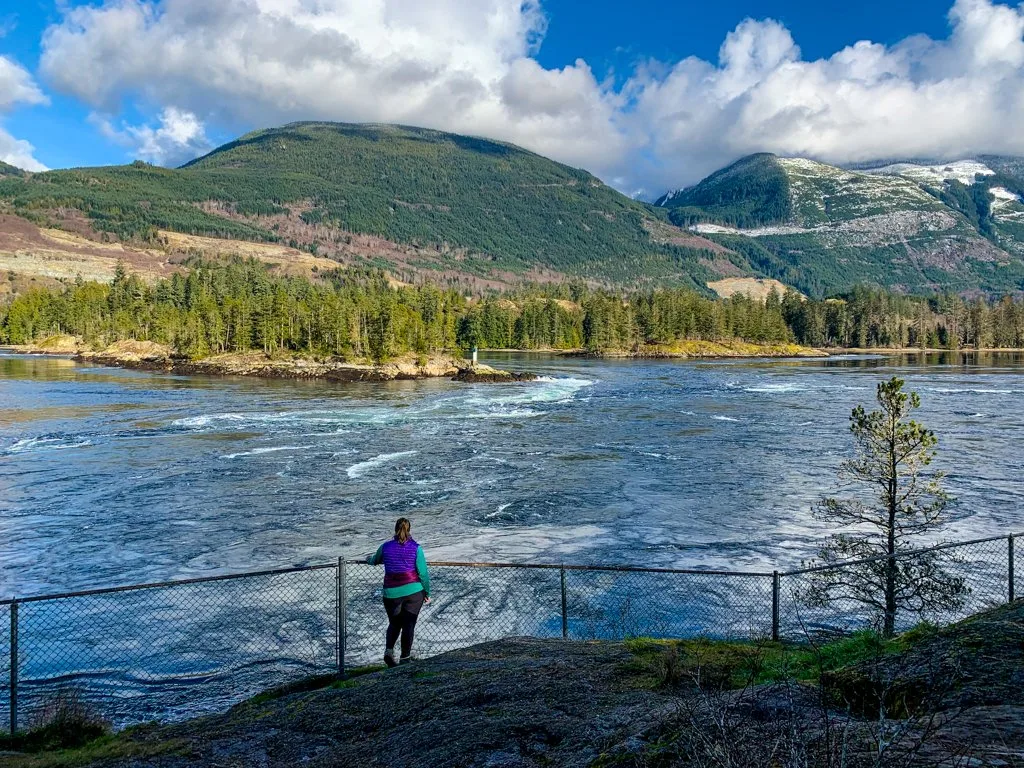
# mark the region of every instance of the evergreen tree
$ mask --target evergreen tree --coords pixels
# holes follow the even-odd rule
[[[921,404],[918,394],[903,392],[904,380],[894,377],[877,385],[876,398],[880,409],[869,412],[857,405],[849,420],[855,446],[854,455],[841,464],[839,478],[861,492],[844,498],[826,497],[815,507],[815,517],[824,522],[847,530],[829,536],[812,565],[826,565],[857,559],[863,563],[839,569],[826,569],[812,573],[812,583],[805,596],[812,605],[825,605],[835,600],[850,600],[867,606],[879,617],[883,633],[888,638],[894,634],[900,610],[922,614],[929,610],[957,608],[967,591],[963,578],[951,573],[946,566],[952,558],[940,550],[900,558],[925,535],[940,531],[949,519],[948,496],[941,487],[942,473],[928,472],[938,442],[934,433],[910,417]]]

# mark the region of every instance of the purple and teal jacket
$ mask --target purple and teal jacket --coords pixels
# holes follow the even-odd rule
[[[430,581],[426,560],[421,546],[414,539],[409,539],[403,544],[396,539],[392,539],[380,546],[367,562],[372,565],[384,564],[385,570],[383,596],[388,599],[405,597],[423,591],[428,598],[430,593]]]

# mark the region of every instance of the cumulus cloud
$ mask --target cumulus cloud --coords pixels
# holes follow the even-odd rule
[[[301,119],[395,122],[487,135],[510,140],[577,165],[586,165],[603,153],[622,161],[627,148],[614,124],[617,96],[602,87],[584,61],[556,70],[543,69],[531,57],[544,33],[545,19],[536,2],[517,0],[434,0],[424,4],[399,0],[167,0],[107,0],[102,4],[73,7],[44,35],[41,71],[55,88],[78,97],[102,112],[115,114],[126,95],[148,104],[171,105],[210,121],[263,126]]]
[[[0,56],[0,119],[18,105],[23,104],[31,105],[47,103],[47,98],[26,70],[8,57]],[[0,127],[0,160],[26,170],[35,171],[47,170],[34,156],[34,148],[29,142],[17,139]]]
[[[683,60],[661,76],[638,76],[632,84],[638,97],[632,114],[650,138],[656,159],[686,157],[689,170],[669,165],[668,174],[650,168],[649,177],[669,184],[675,171],[687,182],[741,155],[758,151],[807,156],[838,163],[898,157],[955,157],[982,152],[1024,153],[1024,134],[1014,128],[1024,119],[1024,10],[994,4],[988,0],[957,0],[950,13],[952,36],[940,42],[918,35],[891,47],[861,41],[825,59],[805,62],[789,32],[777,22],[747,20],[726,38],[717,65],[695,59]]]
[[[62,20],[45,32],[41,68],[49,82],[103,112],[115,114],[125,98],[176,112],[150,134],[130,135],[155,158],[183,155],[159,150],[170,145],[197,151],[203,123],[263,126],[299,119],[400,122],[501,138],[594,172],[625,191],[657,195],[664,189],[692,182],[735,158],[757,150],[804,155],[839,163],[891,157],[951,157],[983,152],[1024,152],[1024,33],[1024,10],[985,0],[956,0],[949,13],[950,36],[942,41],[916,35],[889,47],[865,40],[819,60],[805,60],[787,28],[773,20],[745,20],[723,41],[717,61],[644,62],[618,87],[596,75],[582,59],[559,69],[545,69],[533,57],[545,33],[545,16],[537,0],[439,0],[428,3],[381,0],[107,0],[66,9]],[[174,128],[187,115],[200,132],[176,145]]]
[[[158,165],[173,166],[179,165],[207,152],[213,147],[206,134],[204,125],[195,114],[172,107],[165,107],[161,113],[158,126],[142,125],[125,125],[118,130],[108,118],[93,114],[92,121],[107,138],[130,149],[135,157]]]

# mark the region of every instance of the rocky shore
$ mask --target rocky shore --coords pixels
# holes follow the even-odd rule
[[[670,344],[644,345],[634,349],[582,350],[569,353],[578,356],[605,358],[648,359],[709,359],[732,358],[814,358],[829,357],[830,353],[823,350],[786,343],[763,344],[738,341],[706,341],[686,340]]]
[[[844,768],[936,766],[1013,766],[1024,764],[1024,601],[990,611],[943,630],[919,629],[893,641],[849,637],[824,646],[718,642],[709,640],[593,642],[513,638],[463,649],[392,670],[368,671],[344,680],[321,679],[268,692],[222,713],[176,724],[142,726],[73,752],[9,756],[11,766],[83,765],[165,768],[192,766],[326,766],[521,768],[561,767],[613,768],[837,766]]]
[[[78,361],[101,365],[191,375],[246,376],[288,379],[320,379],[349,382],[367,381],[378,382],[432,378],[446,378],[469,383],[494,383],[528,381],[535,379],[535,374],[504,371],[450,355],[406,356],[381,363],[347,361],[336,358],[317,358],[294,355],[267,355],[258,351],[222,354],[194,360],[175,356],[169,347],[154,342],[127,340],[116,342],[101,350],[93,350],[74,337],[60,335],[37,344],[6,347],[12,351],[29,354],[69,355]]]

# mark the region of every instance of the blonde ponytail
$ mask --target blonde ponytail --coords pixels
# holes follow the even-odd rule
[[[411,539],[411,524],[409,520],[403,517],[397,520],[395,526],[395,538],[399,543],[404,544]]]

